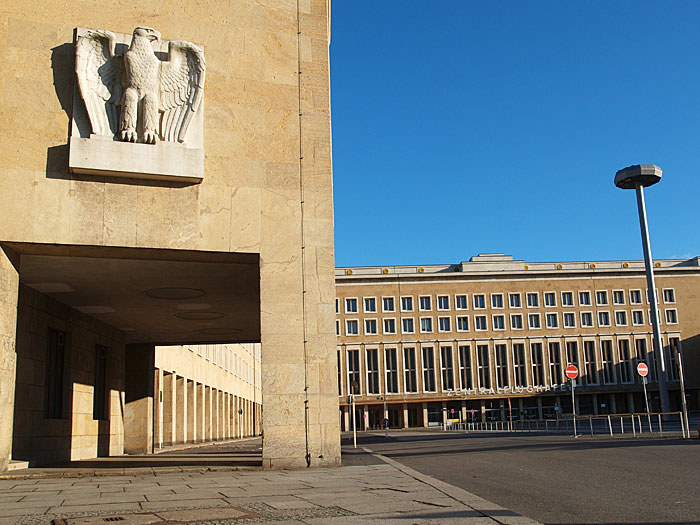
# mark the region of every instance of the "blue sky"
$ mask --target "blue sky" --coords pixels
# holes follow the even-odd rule
[[[615,171],[631,164],[654,163],[664,170],[662,182],[646,190],[653,256],[659,258],[700,256],[700,2],[594,1],[503,1],[334,0],[332,16],[331,70],[336,266],[455,263],[478,253],[503,252],[528,261],[642,259],[642,252],[634,191],[619,190],[612,184]]]

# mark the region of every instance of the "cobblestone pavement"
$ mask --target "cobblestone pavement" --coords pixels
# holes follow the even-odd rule
[[[153,523],[225,524],[229,523],[340,524],[379,523],[385,524],[462,523],[474,525],[502,523],[516,525],[537,523],[456,487],[408,468],[388,458],[373,455],[366,449],[364,455],[354,451],[353,466],[291,471],[273,471],[164,467],[143,469],[129,473],[111,471],[113,475],[101,475],[99,470],[74,477],[57,477],[58,471],[38,477],[16,475],[0,480],[0,524],[27,525],[33,524],[88,525],[112,522],[143,525]],[[199,455],[211,452],[200,450]]]

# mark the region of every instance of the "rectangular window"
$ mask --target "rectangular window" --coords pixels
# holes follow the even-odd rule
[[[336,336],[340,336],[340,320],[336,319]],[[201,356],[201,348],[199,351]]]
[[[433,347],[423,347],[422,350],[423,378],[423,390],[426,392],[436,392],[435,375],[435,368]]]
[[[668,304],[672,304],[675,303],[675,293],[674,289],[664,289],[662,290],[664,303]]]
[[[496,330],[505,330],[505,316],[503,315],[493,315],[492,317],[493,329]]]
[[[555,292],[545,292],[544,295],[544,301],[545,307],[555,307],[556,305],[556,296]]]
[[[416,363],[415,348],[411,347],[406,347],[403,349],[404,363],[404,387],[406,393],[417,393],[417,380]]]
[[[341,358],[341,354],[339,349],[337,352],[337,359],[338,381],[338,395],[342,397],[342,375]]]
[[[354,336],[358,335],[358,321],[356,320],[346,320],[346,335],[349,336]]]
[[[507,348],[506,344],[495,344],[495,363],[496,383],[497,389],[503,389],[509,386],[507,355]]]
[[[631,357],[630,352],[630,345],[628,340],[624,339],[618,339],[618,358],[620,374],[620,381],[623,383],[633,383],[633,374]]]
[[[602,290],[604,291],[596,291],[596,304],[600,306],[603,305],[607,305],[608,303],[607,295],[607,291]]]
[[[591,301],[590,292],[588,291],[579,291],[578,295],[579,297],[579,305],[582,306],[589,306],[591,305]]]
[[[349,394],[360,395],[360,373],[359,354],[359,350],[348,350],[347,353],[348,378]]]
[[[66,345],[66,333],[52,328],[48,328],[47,341],[46,367],[45,386],[45,417],[48,419],[61,419],[64,417],[63,412],[63,404],[65,385],[65,376],[64,372]]]
[[[372,297],[370,298],[364,298],[364,312],[369,313],[377,312],[376,311],[376,298]]]
[[[428,317],[424,318],[420,318],[420,331],[423,333],[428,333],[432,332],[432,318]]]
[[[489,365],[489,345],[477,345],[477,362],[478,384],[479,388],[491,389]]]
[[[503,307],[503,295],[499,293],[500,294],[491,294],[491,300],[492,308],[497,309],[502,309]]]
[[[644,324],[644,315],[642,310],[634,310],[630,313],[632,313],[632,324],[635,326],[639,326]]]
[[[339,300],[337,297],[335,300],[335,309],[337,315],[339,312]]]
[[[373,335],[377,334],[377,320],[375,319],[365,319],[364,324],[365,322],[365,334],[368,335]]]
[[[419,309],[422,311],[430,311],[431,309],[431,296],[420,296],[419,299]]]
[[[616,311],[615,314],[615,320],[616,326],[627,326],[627,316],[625,311]]]
[[[450,317],[438,317],[439,328],[439,332],[449,332],[451,329]]]
[[[566,347],[566,358],[567,366],[574,365],[579,369],[579,372],[581,372],[579,365],[578,348],[577,342],[573,341],[569,341],[565,343]]]
[[[679,381],[679,375],[678,354],[680,351],[680,339],[676,337],[669,337],[669,344],[666,348],[666,355],[669,381]]]
[[[487,329],[487,319],[485,315],[477,315],[473,318],[475,318],[475,330],[478,331],[486,331]]]
[[[474,309],[485,309],[485,295],[483,294],[475,294],[474,293],[473,298]]]
[[[460,345],[458,350],[459,354],[460,385],[462,390],[469,390],[473,389],[473,385],[471,373],[471,364],[470,345]]]
[[[414,319],[412,318],[402,318],[402,333],[407,334],[413,334],[415,330],[414,329]]]
[[[456,309],[459,310],[463,310],[468,309],[467,295],[456,295],[455,297],[455,301]]]
[[[587,385],[598,385],[597,368],[597,363],[595,343],[594,341],[583,341],[584,351],[585,383]]]
[[[678,320],[677,315],[677,310],[675,309],[665,309],[665,319],[667,324],[677,324]]]
[[[399,394],[398,374],[397,351],[395,348],[387,348],[384,350],[385,358],[385,370],[386,392],[390,394]]]
[[[573,307],[574,305],[573,296],[573,292],[567,291],[568,292],[563,292],[561,293],[562,301],[562,306],[569,307]]]
[[[449,310],[450,306],[449,305],[449,296],[445,295],[440,295],[442,296],[437,296],[438,306],[438,310]]]
[[[618,305],[624,305],[625,303],[625,295],[623,290],[613,290],[612,295],[613,300],[613,304]]]
[[[558,385],[563,384],[563,380],[561,362],[560,342],[549,342],[548,346],[549,354],[549,361],[550,383],[553,385]]]
[[[521,297],[520,293],[510,293],[509,296],[509,303],[511,308],[521,308]]]
[[[567,312],[563,314],[563,324],[565,328],[574,328],[576,327],[575,318],[575,314],[572,312]]]
[[[95,345],[95,378],[93,396],[93,419],[98,420],[103,420],[107,418],[106,409],[106,364],[107,348],[102,345]]]
[[[602,311],[604,312],[598,312],[598,323],[599,327],[606,327],[610,326],[610,319],[609,312]]]
[[[454,391],[454,374],[452,354],[452,346],[440,346],[441,358],[441,368],[442,390],[445,391]]]
[[[523,326],[522,314],[511,314],[510,318],[511,322],[511,328],[515,330],[520,330],[524,327]]]
[[[581,312],[581,326],[584,327],[593,327],[592,314],[591,312]]]
[[[554,328],[558,328],[558,317],[556,313],[547,313],[546,316],[546,326],[551,329]]]
[[[537,329],[541,328],[540,319],[540,315],[538,314],[529,314],[528,317],[529,328],[532,329]]]
[[[348,313],[356,313],[358,312],[357,303],[357,299],[355,298],[346,298],[345,301],[345,312]]]
[[[528,386],[525,362],[525,345],[522,343],[513,343],[513,357],[514,379],[515,386],[518,387],[523,388]]]
[[[531,343],[530,346],[533,386],[545,386],[544,365],[542,346],[542,343]]]
[[[383,333],[386,334],[395,334],[396,332],[396,323],[394,318],[383,319],[383,326],[384,328]]]
[[[382,297],[383,312],[394,312],[395,308],[394,297]]]
[[[469,330],[469,317],[467,316],[457,316],[457,331],[460,332],[465,332]]]
[[[367,395],[379,395],[379,377],[378,354],[378,349],[368,349],[366,352],[367,385]]]
[[[614,362],[613,358],[612,341],[608,340],[601,340],[601,347],[602,363],[603,373],[603,382],[606,384],[611,384],[616,383],[616,376]]]
[[[527,293],[526,296],[527,302],[527,306],[530,308],[538,307],[539,305],[538,293]]]
[[[630,297],[630,304],[642,304],[642,299],[641,290],[631,290],[629,291]]]
[[[412,312],[413,310],[413,297],[411,296],[403,296],[405,297],[401,297],[401,310],[405,312]]]
[[[650,382],[656,382],[657,378],[656,373],[657,369],[655,352],[647,353],[647,343],[646,339],[635,339],[635,347],[637,362],[644,362],[649,367],[649,373],[647,377]]]

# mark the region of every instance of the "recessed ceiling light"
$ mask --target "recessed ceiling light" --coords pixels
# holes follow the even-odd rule
[[[145,291],[144,294],[152,298],[172,300],[192,299],[204,296],[207,293],[203,290],[188,288],[166,287],[164,288],[158,288]]]
[[[180,319],[189,320],[210,320],[222,318],[225,314],[218,312],[190,311],[192,312],[185,312],[177,314],[174,316]]]

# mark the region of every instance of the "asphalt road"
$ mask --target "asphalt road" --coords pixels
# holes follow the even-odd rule
[[[450,483],[516,512],[548,524],[588,524],[592,523],[625,524],[700,524],[700,440],[661,439],[643,440],[549,436],[529,434],[448,434],[437,431],[393,431],[388,442],[381,433],[361,436],[358,445],[394,459],[414,469]],[[344,464],[364,461],[345,446]]]

